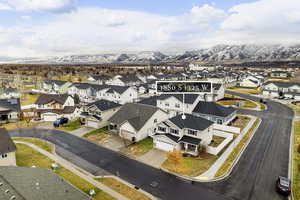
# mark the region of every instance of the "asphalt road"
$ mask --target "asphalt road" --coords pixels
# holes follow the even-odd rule
[[[126,157],[77,137],[57,130],[29,129],[22,129],[9,132],[12,136],[31,137],[41,138],[49,141],[53,143],[57,146],[56,150],[58,154],[77,165],[96,175],[111,173],[119,176],[123,179],[139,187],[161,199],[174,200],[188,200],[192,199],[215,200],[223,199],[246,200],[270,200],[285,199],[275,192],[275,181],[278,175],[288,176],[289,148],[289,142],[293,113],[291,109],[278,103],[268,101],[268,110],[263,112],[242,110],[240,113],[255,115],[262,118],[262,122],[251,142],[247,148],[230,176],[225,180],[213,183],[193,183],[178,178],[162,171]],[[255,97],[249,97],[245,95],[245,97],[257,100]],[[155,181],[158,186],[151,186]]]

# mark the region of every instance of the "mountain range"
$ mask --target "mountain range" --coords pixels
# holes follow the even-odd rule
[[[77,55],[61,56],[42,58],[32,58],[16,59],[0,57],[0,62],[19,63],[27,64],[31,63],[52,64],[83,64],[122,63],[153,63],[176,62],[190,62],[195,61],[211,63],[241,62],[252,61],[263,61],[286,60],[300,60],[300,45],[287,46],[281,45],[217,45],[210,48],[205,48],[197,50],[188,51],[174,55],[170,55],[164,54],[158,51],[146,51],[135,53],[108,54],[86,55]]]

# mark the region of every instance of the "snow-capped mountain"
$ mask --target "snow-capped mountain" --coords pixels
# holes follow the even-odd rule
[[[35,58],[17,59],[13,60],[11,59],[6,60],[7,62],[24,63],[41,63],[62,64],[66,63],[75,64],[86,63],[84,64],[105,63],[149,63],[172,62],[189,62],[193,61],[216,62],[247,61],[262,61],[285,60],[300,60],[300,45],[289,46],[277,45],[218,45],[213,47],[191,51],[186,51],[185,53],[173,55],[168,55],[155,51],[147,51],[135,53],[110,54],[88,55],[79,55],[61,56],[45,58]]]

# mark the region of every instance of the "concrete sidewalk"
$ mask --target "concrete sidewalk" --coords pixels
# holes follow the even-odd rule
[[[110,195],[119,200],[129,200],[128,198],[120,194],[103,184],[93,179],[93,177],[86,172],[83,173],[82,171],[84,171],[82,169],[78,170],[76,166],[64,159],[55,154],[52,154],[37,146],[27,142],[19,141],[15,141],[15,143],[25,144],[37,151],[46,156],[55,162],[59,164],[65,168],[69,170],[73,173],[77,175],[86,181],[92,184]]]
[[[90,132],[96,129],[94,128],[86,127],[82,127],[73,131],[70,131],[68,132],[79,137],[81,137]]]

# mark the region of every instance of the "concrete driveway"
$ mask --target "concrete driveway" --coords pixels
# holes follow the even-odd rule
[[[96,129],[94,128],[86,127],[82,127],[73,131],[68,132],[79,137],[81,137],[85,135],[85,134],[90,132]]]
[[[119,151],[126,146],[125,145],[125,144],[123,139],[116,135],[111,134],[101,145],[105,147],[114,151],[120,152]]]
[[[138,160],[140,160],[140,161],[157,168],[161,168],[160,167],[164,162],[167,158],[167,153],[163,151],[157,149],[153,149],[151,150],[145,154],[139,157]]]

